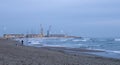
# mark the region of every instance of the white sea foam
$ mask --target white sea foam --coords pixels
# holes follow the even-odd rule
[[[80,46],[84,46],[84,44],[77,44]]]
[[[78,39],[73,40],[71,41],[77,42],[78,41],[82,41]]]
[[[120,38],[116,38],[116,39],[113,40],[115,41],[120,41]]]
[[[60,41],[67,41],[69,39],[60,39]]]
[[[120,51],[110,51],[114,53],[120,54]]]
[[[75,42],[81,42],[79,41],[83,42],[86,42],[88,40],[84,39],[73,39],[75,40],[71,40]]]
[[[42,44],[38,41],[30,41],[27,43],[32,44]]]
[[[90,38],[83,38],[81,39],[74,39],[73,41],[77,42],[82,41],[80,42],[85,42],[90,40]]]
[[[64,47],[66,46],[58,45],[47,45],[45,44],[42,46],[47,47],[45,46],[50,47]]]

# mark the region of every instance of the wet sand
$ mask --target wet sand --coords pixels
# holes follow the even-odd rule
[[[58,50],[60,49],[64,49],[62,48],[49,48],[45,47],[43,48],[29,47],[25,46],[21,46],[21,43],[20,43],[16,41],[8,40],[4,39],[0,39],[0,65],[120,65],[120,60],[116,59],[105,58],[93,55],[85,54],[86,53],[82,54],[84,53],[78,54],[73,54],[65,53],[65,51]],[[81,49],[77,50],[79,49],[75,49],[73,50],[84,52],[103,52],[101,51],[95,51],[82,49],[80,50]],[[16,45],[17,44],[19,45]]]

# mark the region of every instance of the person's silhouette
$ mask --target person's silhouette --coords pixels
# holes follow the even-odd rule
[[[24,41],[23,40],[21,41],[22,45],[24,45]]]

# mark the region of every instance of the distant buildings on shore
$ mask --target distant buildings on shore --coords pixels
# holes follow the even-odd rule
[[[42,36],[41,34],[25,34],[27,35],[23,34],[4,34],[3,37],[6,38],[10,39],[19,38],[44,38],[44,37],[48,38],[52,37],[57,38],[79,38],[81,37],[73,36],[69,36],[62,34],[52,34],[48,36],[50,37],[46,36]]]
[[[24,34],[4,34],[3,37],[6,38],[24,38]]]
[[[6,38],[37,38],[50,37],[63,38],[79,38],[81,37],[73,36],[68,36],[64,34],[50,34],[51,25],[47,31],[47,32],[46,36],[43,32],[43,28],[41,24],[41,29],[39,30],[41,30],[40,34],[4,34],[3,37]]]

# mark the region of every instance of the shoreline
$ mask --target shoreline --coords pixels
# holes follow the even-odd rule
[[[33,44],[33,45],[29,45],[25,43],[26,46],[34,46],[34,47],[49,47],[50,48],[50,47],[52,48],[53,47],[53,48],[64,48],[65,51],[65,48],[69,48],[69,50],[65,52],[72,53],[73,48],[75,50],[73,51],[74,53],[78,53],[75,49],[81,50],[80,49],[89,50],[89,52],[84,52],[88,54],[97,55],[97,56],[106,57],[106,58],[114,58],[114,59],[120,59],[120,51],[106,50],[105,49],[91,49],[92,48],[62,47],[62,46],[49,46],[49,45],[47,46],[47,45],[44,46],[44,45],[41,44],[40,46],[37,46],[37,44],[36,45]],[[102,52],[90,52],[90,51],[102,51]],[[61,49],[63,51],[63,49]],[[37,42],[38,43],[38,42]],[[68,52],[69,51],[69,52]]]
[[[103,57],[100,57],[98,56],[85,53],[80,53],[79,55],[77,54],[71,54],[64,52],[66,51],[61,51],[60,49],[63,49],[64,50],[64,48],[53,48],[55,49],[51,48],[53,49],[47,47],[46,49],[46,47],[42,48],[33,47],[25,46],[19,46],[21,45],[16,46],[16,44],[20,44],[19,42],[11,40],[1,39],[0,40],[0,65],[104,65],[102,64],[107,65],[120,65],[120,60],[116,59],[107,58]],[[82,50],[78,49],[80,50],[76,49],[72,49],[74,50],[84,52],[93,52],[93,51],[94,50],[89,51],[91,50],[80,49]],[[99,51],[94,51],[94,52],[98,52]]]
[[[81,55],[82,54],[95,56],[100,57],[113,59],[117,59],[120,60],[120,54],[115,53],[111,52],[103,51],[105,50],[92,49],[86,49],[76,48],[72,48],[58,47],[44,47],[42,48],[46,48],[50,50],[62,52],[69,54],[77,55]]]

